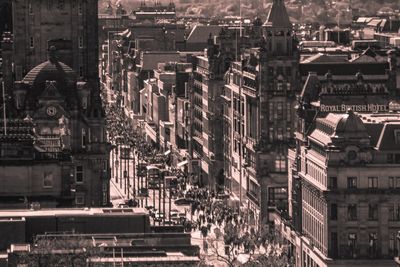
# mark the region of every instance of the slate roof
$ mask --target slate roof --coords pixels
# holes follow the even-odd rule
[[[74,71],[70,67],[63,63],[53,59],[54,60],[49,60],[40,64],[31,70],[24,78],[22,82],[30,86],[27,96],[27,101],[30,102],[35,103],[37,98],[41,96],[46,87],[46,81],[56,81],[56,86],[58,90],[66,99],[69,104],[75,104],[77,100],[77,96],[76,87],[77,77]]]
[[[0,120],[1,123],[0,128],[0,140],[3,141],[10,141],[19,142],[24,141],[33,142],[34,139],[33,124],[32,122],[28,120],[16,119],[8,119],[7,122],[7,135],[5,135],[5,133],[3,125],[3,120]]]
[[[222,26],[218,25],[196,25],[192,30],[189,35],[187,39],[187,43],[207,43],[207,41],[211,33],[211,36],[215,36],[219,35],[220,31],[222,30]]]
[[[268,17],[264,25],[265,26],[275,27],[280,28],[290,28],[292,27],[284,2],[284,0],[274,0],[270,11],[268,15]]]
[[[351,62],[370,63],[378,62],[385,63],[387,62],[387,57],[382,56],[378,54],[372,49],[369,47],[360,55],[356,58],[350,61]]]
[[[359,114],[360,117],[363,121],[368,131],[371,136],[371,142],[377,150],[382,151],[400,151],[400,142],[396,142],[396,138],[395,134],[398,130],[400,133],[400,114],[396,113],[389,113],[387,114]]]
[[[332,55],[320,53],[319,53],[305,59],[305,60],[301,62],[305,64],[308,63],[343,63],[348,62],[348,60],[347,55]]]
[[[308,76],[308,72],[316,72],[318,76],[322,76],[330,71],[334,75],[354,75],[360,72],[364,75],[385,75],[387,70],[389,69],[389,62],[356,62],[346,62],[342,63],[338,62],[328,62],[318,63],[320,62],[302,63],[300,65],[300,70],[301,76]]]
[[[49,60],[40,64],[34,68],[24,77],[23,82],[27,83],[30,85],[37,85],[44,84],[48,80],[56,80],[58,84],[66,82],[70,82],[75,83],[77,80],[75,72],[71,68],[65,64],[61,62],[57,61],[51,61]]]
[[[340,114],[330,113],[324,118],[318,118],[316,122],[316,127],[310,135],[311,139],[325,145],[328,145],[336,141],[334,140],[339,138],[362,139],[369,139],[370,137],[364,124],[362,120],[352,111],[348,111],[348,112],[344,114]]]

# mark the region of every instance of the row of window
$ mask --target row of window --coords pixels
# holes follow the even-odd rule
[[[358,237],[357,233],[347,233],[347,242],[345,246],[344,245],[345,250],[340,253],[344,253],[342,257],[356,258],[358,256],[356,252],[358,247]],[[377,256],[378,242],[378,236],[376,232],[371,232],[367,234],[368,240],[368,250],[369,256],[373,258]],[[330,255],[335,258],[338,257],[338,250],[339,252],[338,246],[339,242],[338,237],[338,232],[331,232],[330,244],[331,250]],[[396,239],[397,233],[393,232],[389,234],[389,255],[395,256],[397,252],[397,244]]]
[[[107,188],[108,188],[106,181],[104,184],[103,182],[102,199],[102,204],[105,205],[108,203],[108,192]],[[85,194],[83,193],[77,193],[75,197],[75,204],[81,206],[81,205],[85,205]]]
[[[245,130],[244,121],[240,122],[240,118],[237,118],[235,115],[234,117],[234,122],[233,120],[234,127],[234,131],[238,133],[240,135],[245,135]]]
[[[307,234],[314,242],[316,247],[317,247],[322,251],[326,250],[325,232],[324,223],[324,219],[327,213],[327,208],[326,203],[319,198],[314,195],[311,190],[306,187],[304,187],[302,198],[303,200],[303,219],[302,217],[303,228],[307,233]]]
[[[35,46],[35,39],[32,35],[30,38],[30,47],[32,50]],[[78,44],[79,48],[83,48],[83,38],[81,35],[78,39]]]
[[[45,172],[43,176],[43,187],[46,188],[52,188],[54,184],[54,176],[52,172]],[[81,165],[77,165],[75,168],[75,182],[79,184],[83,183],[84,181],[84,167]]]
[[[400,188],[400,177],[394,177],[390,176],[389,178],[388,176],[388,188],[394,189],[395,188]],[[347,177],[347,188],[350,189],[357,189],[358,187],[358,177]],[[368,177],[368,189],[377,189],[379,186],[378,177]],[[334,189],[338,188],[337,187],[337,177],[329,177],[329,188]]]
[[[277,75],[285,75],[290,77],[292,74],[292,70],[290,66],[285,67],[281,66],[274,67],[270,66],[269,68],[268,66],[268,74],[273,77],[274,73]]]
[[[387,163],[394,164],[400,164],[400,154],[394,154],[390,153],[388,154],[387,155]],[[397,142],[397,134],[396,136],[396,144]],[[400,141],[400,137],[399,135],[399,139]]]
[[[291,138],[291,128],[289,127],[286,128],[286,132],[284,128],[280,127],[277,128],[271,127],[269,129],[269,142],[272,143],[275,141],[283,141]]]
[[[269,121],[280,120],[284,119],[284,115],[286,114],[286,119],[289,123],[291,120],[291,111],[292,111],[290,103],[286,103],[286,107],[285,108],[284,106],[284,102],[279,102],[273,103],[275,102],[270,102],[269,105]],[[284,109],[286,108],[286,112],[284,112]]]
[[[239,95],[235,93],[233,93],[233,99],[232,104],[233,102],[233,110],[239,113],[243,116],[244,116],[245,108],[244,102],[244,98],[243,97],[239,97]]]
[[[393,203],[389,205],[388,212],[389,213],[388,218],[389,221],[400,221],[400,204],[393,204]],[[379,207],[377,203],[370,203],[368,206],[368,221],[377,221],[378,219],[378,215]],[[358,216],[358,211],[357,204],[348,204],[347,209],[347,220],[350,221],[357,221],[359,217]],[[338,218],[338,207],[336,203],[332,203],[330,206],[330,219],[333,220],[337,220]]]
[[[61,10],[64,10],[65,8],[65,0],[57,0],[57,2],[54,0],[47,0],[47,9],[50,10],[53,8],[53,5],[56,5],[56,9],[57,8]],[[33,5],[31,0],[28,5],[29,13],[31,15],[33,15],[34,14],[33,9]],[[82,4],[79,0],[78,3],[78,14],[82,15]]]
[[[348,235],[347,246],[347,250],[346,252],[348,257],[355,258],[358,256],[357,253],[358,244],[357,243],[357,233],[349,233]],[[370,255],[370,257],[376,256],[377,251],[378,247],[378,237],[377,233],[373,232],[372,232],[368,234],[368,243],[369,249],[368,247],[368,252]],[[337,237],[337,233],[333,233],[331,234],[336,234],[331,236],[335,236],[336,240],[331,240],[335,242],[331,242],[337,245]]]
[[[319,183],[324,186],[326,186],[326,175],[324,169],[317,164],[309,160],[308,159],[306,166],[306,174],[310,175],[313,179]]]

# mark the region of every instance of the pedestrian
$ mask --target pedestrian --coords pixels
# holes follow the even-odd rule
[[[208,243],[205,238],[204,240],[203,238],[203,249],[206,254],[208,254]]]

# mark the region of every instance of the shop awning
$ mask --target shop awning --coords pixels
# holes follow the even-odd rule
[[[177,164],[177,167],[181,167],[187,164],[188,164],[188,160],[184,160],[186,161],[183,161]]]

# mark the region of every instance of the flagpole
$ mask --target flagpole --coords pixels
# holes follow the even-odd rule
[[[240,37],[242,37],[242,11],[241,0],[239,0],[239,10],[240,22],[240,26],[239,24],[240,28]]]

